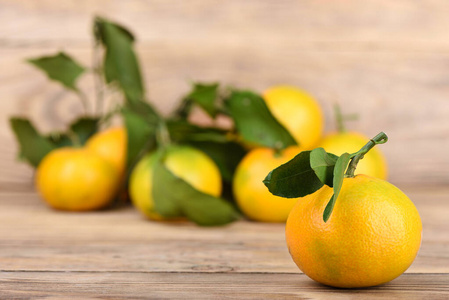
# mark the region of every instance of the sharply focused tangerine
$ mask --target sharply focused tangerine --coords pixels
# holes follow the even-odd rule
[[[352,178],[345,178],[342,187],[331,216],[327,222],[323,222],[323,211],[333,193],[333,189],[325,185],[319,190],[302,198],[291,211],[286,224],[286,239],[290,254],[297,265],[306,275],[319,282],[329,286],[349,288],[374,286],[385,283],[399,276],[411,265],[417,254],[421,244],[422,224],[418,211],[410,199],[396,187],[386,181],[364,175],[357,175]]]

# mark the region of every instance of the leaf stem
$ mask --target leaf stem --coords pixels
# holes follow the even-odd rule
[[[388,137],[384,132],[380,132],[358,151],[350,156],[352,159],[345,174],[345,177],[354,177],[354,173],[358,163],[360,159],[363,159],[364,155],[369,151],[376,145],[379,144],[383,144],[387,142],[388,141]]]
[[[340,105],[336,102],[334,105],[334,113],[336,121],[337,132],[339,133],[343,133],[347,132],[347,127],[346,129],[345,123],[346,121],[357,120],[358,118],[358,114],[344,114],[342,113]]]

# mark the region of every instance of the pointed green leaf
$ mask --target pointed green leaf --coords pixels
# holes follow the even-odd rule
[[[104,65],[104,71],[107,83],[118,82],[128,101],[133,102],[144,100],[144,88],[140,69],[136,55],[133,48],[134,37],[128,30],[121,26],[108,21],[102,18],[95,18],[94,31],[97,35],[97,39],[100,40],[106,49]]]
[[[323,219],[325,223],[330,217],[339,194],[343,183],[345,172],[349,163],[350,159],[350,153],[343,153],[338,159],[335,165],[334,171],[333,182],[333,189],[334,193],[325,208],[323,215]]]
[[[80,75],[84,72],[84,68],[72,58],[66,54],[61,52],[53,56],[46,56],[34,59],[30,59],[27,61],[40,69],[46,73],[49,78],[62,84],[66,87],[73,90],[77,90],[76,81]]]
[[[141,101],[135,102],[128,102],[122,110],[122,114],[127,132],[127,165],[129,170],[143,154],[155,147],[156,129],[159,123],[160,116],[149,103]]]
[[[185,98],[192,101],[198,105],[204,110],[213,118],[215,118],[219,111],[217,103],[219,83],[206,84],[196,83],[193,87],[193,91]]]
[[[140,101],[136,102],[132,102],[126,103],[125,107],[129,110],[138,115],[144,119],[150,124],[157,124],[161,118],[159,114],[151,104],[147,102],[143,101]]]
[[[180,199],[182,203],[184,214],[188,219],[201,226],[221,226],[236,221],[240,216],[232,205],[222,198],[215,197],[198,191],[191,186],[185,183],[183,190],[185,190],[187,197],[181,197]]]
[[[93,28],[94,36],[96,40],[97,41],[105,44],[107,42],[104,40],[104,36],[100,30],[101,24],[103,22],[107,22],[107,20],[103,18],[99,17],[96,17],[95,22],[101,23],[99,24],[95,23]],[[114,26],[125,36],[131,41],[135,42],[135,38],[134,36],[128,29],[121,25],[114,22]]]
[[[229,141],[227,137],[228,131],[221,129],[210,127],[203,127],[195,125],[183,120],[177,121],[167,121],[167,127],[170,133],[170,136],[173,141],[183,143],[190,142],[213,141],[211,142],[225,143]]]
[[[80,145],[84,145],[89,138],[90,137],[97,132],[99,123],[99,118],[95,117],[81,117],[73,122],[70,126],[70,128],[71,132],[75,134]]]
[[[312,193],[321,188],[323,184],[316,175],[310,164],[310,151],[303,151],[288,162],[271,171],[263,181],[271,193],[277,196],[288,198],[293,198],[302,197]]]
[[[259,145],[279,149],[283,149],[291,145],[295,145],[296,142],[289,132],[276,120],[269,110],[262,97],[249,91],[233,91],[229,98],[226,99],[225,104],[227,110],[233,119],[237,129],[245,141]]]
[[[331,153],[327,153],[323,148],[317,148],[312,150],[310,154],[310,164],[316,175],[320,180],[324,184],[329,185],[327,186],[333,187],[333,177],[334,167],[337,160],[339,157]]]
[[[53,132],[45,136],[45,137],[50,143],[55,148],[68,147],[73,146],[73,142],[71,138],[70,138],[68,134],[61,132]],[[19,148],[18,156],[17,158],[22,161],[27,161],[24,155]]]
[[[127,167],[129,171],[142,155],[147,152],[151,149],[155,147],[156,123],[151,121],[147,118],[143,117],[142,115],[137,113],[128,107],[124,107],[122,111],[122,115],[124,120],[125,125],[127,134]]]
[[[201,226],[212,226],[223,225],[234,221],[238,218],[238,214],[231,204],[222,199],[200,192],[182,179],[176,176],[165,167],[163,163],[158,163],[154,169],[153,184],[153,198],[155,211],[166,217],[174,217],[185,216],[190,220]]]
[[[171,173],[164,165],[162,161],[162,157],[158,152],[153,172],[152,189],[152,196],[154,204],[154,210],[161,215],[167,218],[183,217],[183,212],[178,200],[183,195],[177,195],[182,191],[177,188],[179,181],[182,186],[182,180]]]
[[[11,126],[19,143],[21,156],[33,166],[37,167],[43,158],[51,151],[56,148],[48,139],[40,135],[29,120],[21,118],[11,118],[10,121]]]

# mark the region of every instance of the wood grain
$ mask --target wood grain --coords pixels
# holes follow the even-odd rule
[[[226,273],[209,274],[187,273],[148,273],[144,272],[130,273],[121,272],[113,273],[91,272],[0,272],[0,288],[2,297],[12,299],[24,299],[45,297],[47,299],[108,299],[257,299],[429,299],[446,299],[449,295],[449,274],[406,274],[387,284],[371,288],[350,290],[344,289],[333,289],[314,282],[302,274],[232,274],[233,280],[229,280],[230,276]]]
[[[449,7],[446,1],[438,0],[416,3],[403,0],[393,2],[385,0],[360,2],[352,0],[342,2],[281,0],[276,2],[265,0],[252,0],[244,2],[233,0],[220,3],[204,0],[195,0],[188,3],[173,0],[165,1],[146,1],[132,0],[124,2],[119,0],[103,0],[97,1],[81,0],[76,2],[67,0],[55,2],[50,0],[36,2],[24,0],[1,0],[3,25],[0,29],[0,35],[8,40],[11,46],[22,46],[26,43],[46,44],[46,42],[70,43],[75,41],[81,43],[89,43],[90,24],[93,15],[104,15],[115,19],[125,24],[132,24],[136,29],[138,38],[145,41],[164,40],[195,40],[227,42],[232,41],[241,42],[266,41],[267,45],[274,40],[284,42],[295,40],[303,40],[316,42],[327,41],[342,42],[342,46],[352,47],[351,42],[358,42],[370,45],[379,42],[385,45],[398,45],[412,43],[412,48],[403,45],[405,50],[412,51],[420,46],[426,49],[427,43],[447,46],[447,27],[449,22],[446,17]],[[18,24],[18,15],[21,19]]]
[[[220,2],[203,0],[181,1],[138,0],[60,1],[0,0],[0,298],[5,299],[105,299],[141,298],[172,299],[392,299],[449,299],[449,201],[449,157],[446,152],[449,147],[449,3],[445,0],[420,2],[376,0],[358,1],[233,0]],[[261,91],[275,84],[291,84],[305,89],[316,97],[326,114],[326,131],[333,130],[332,105],[338,101],[346,113],[359,113],[359,120],[349,124],[350,128],[372,136],[383,129],[391,140],[381,148],[389,160],[391,181],[407,193],[417,206],[423,221],[423,241],[418,257],[406,273],[390,283],[379,287],[355,290],[333,289],[315,283],[297,269],[286,250],[283,225],[240,221],[221,228],[201,228],[185,223],[159,223],[146,221],[131,207],[83,214],[56,212],[46,207],[34,191],[32,168],[15,160],[17,148],[7,120],[14,115],[30,117],[43,132],[62,129],[82,111],[76,96],[51,83],[40,72],[23,62],[26,58],[66,51],[87,67],[91,62],[91,25],[94,14],[109,17],[130,28],[137,36],[137,49],[143,70],[149,100],[164,114],[169,113],[188,90],[190,81],[219,81],[224,84]],[[80,85],[92,100],[94,93],[91,77],[87,74],[81,78]],[[120,101],[114,93],[108,97],[109,103]]]
[[[145,221],[131,206],[116,210],[83,214],[75,213],[57,212],[47,208],[33,192],[27,193],[13,191],[0,193],[0,243],[2,247],[0,254],[0,271],[70,271],[99,272],[207,272],[255,273],[259,272],[278,273],[298,273],[299,271],[291,259],[285,246],[284,225],[241,221],[224,227],[212,228],[201,228],[188,223],[163,223]],[[421,214],[424,226],[422,247],[415,261],[407,272],[414,273],[449,273],[449,219],[447,218],[449,190],[425,190],[409,188],[404,190],[413,200]]]
[[[115,210],[86,213],[70,213],[53,211],[45,206],[30,186],[26,191],[7,185],[0,194],[0,285],[0,299],[24,299],[44,297],[48,299],[215,299],[383,299],[405,298],[410,299],[447,299],[449,295],[449,236],[447,232],[449,221],[447,217],[449,188],[402,188],[415,203],[421,214],[424,227],[422,247],[415,261],[406,273],[386,285],[364,289],[349,290],[328,288],[314,282],[299,271],[290,258],[285,247],[283,224],[269,224],[241,221],[221,228],[202,228],[186,223],[172,223],[150,222],[143,219],[131,206]]]

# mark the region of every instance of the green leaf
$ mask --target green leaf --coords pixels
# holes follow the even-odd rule
[[[19,152],[24,159],[29,162],[32,166],[37,167],[41,161],[44,157],[46,155],[56,147],[45,137],[40,135],[29,120],[21,118],[11,118],[10,121],[11,126],[15,134],[20,146]]]
[[[74,121],[70,126],[70,128],[71,132],[75,134],[80,145],[84,145],[88,139],[90,137],[97,132],[99,123],[99,118],[95,117],[83,117]]]
[[[169,171],[161,161],[155,166],[153,180],[153,198],[155,211],[166,217],[177,217],[184,216],[198,225],[203,226],[214,226],[223,225],[234,221],[238,218],[238,214],[232,205],[223,199],[212,196],[198,191],[189,184]]]
[[[323,219],[325,223],[330,217],[339,194],[343,183],[345,172],[350,160],[350,153],[344,153],[338,158],[334,168],[333,185],[334,194],[333,195],[326,206],[323,215]]]
[[[311,151],[303,151],[293,158],[293,159],[271,171],[263,181],[271,193],[277,196],[288,198],[293,198],[302,197],[312,193],[321,188],[324,185],[316,175],[310,164],[310,155]]]
[[[188,219],[201,226],[218,226],[227,224],[235,221],[239,219],[239,215],[232,204],[221,198],[216,197],[200,192],[189,185],[186,182],[183,189],[187,197],[181,196],[180,201],[181,199],[184,214]]]
[[[167,218],[183,217],[182,209],[178,202],[178,198],[183,196],[182,194],[178,195],[176,194],[183,192],[177,187],[178,181],[182,184],[182,180],[172,174],[164,165],[162,161],[163,156],[162,151],[158,151],[156,161],[153,172],[152,191],[152,196],[154,204],[154,210],[161,215]]]
[[[134,113],[138,115],[144,119],[150,124],[157,124],[161,118],[159,114],[151,104],[147,102],[143,101],[140,101],[136,102],[132,102],[126,103],[125,107]]]
[[[225,104],[226,108],[233,119],[236,127],[243,139],[250,143],[254,143],[258,145],[263,146],[280,149],[296,144],[296,142],[290,134],[273,116],[266,105],[262,97],[249,91],[235,91],[226,99]]]
[[[333,187],[333,177],[334,167],[337,160],[339,156],[333,155],[335,154],[328,153],[322,148],[317,148],[312,150],[310,154],[310,164],[316,175],[320,180],[324,184],[329,185],[327,186]]]
[[[220,143],[225,143],[229,141],[226,130],[210,127],[203,127],[192,124],[184,120],[172,120],[167,122],[167,127],[170,133],[170,136],[173,141],[183,143],[197,141],[195,142],[206,141],[210,141]]]
[[[76,86],[76,81],[79,76],[83,73],[85,69],[73,59],[65,53],[61,52],[53,56],[46,56],[38,58],[27,60],[32,64],[46,73],[49,78],[62,84],[67,88],[77,91],[78,89]]]
[[[138,101],[134,102],[129,102],[122,108],[122,114],[127,132],[127,163],[128,169],[132,168],[133,166],[141,156],[149,150],[155,147],[156,143],[156,130],[161,118],[154,108],[149,103],[142,101]]]
[[[134,42],[135,41],[135,37],[134,36],[128,29],[123,26],[116,23],[114,23],[114,26],[124,35],[128,37],[128,39]],[[94,26],[93,30],[95,39],[99,42],[104,43],[105,43],[104,38],[100,29],[101,24],[99,27],[97,24],[94,24]],[[103,18],[99,17],[98,16],[95,20],[96,23],[98,21],[99,23],[106,22],[108,21]]]
[[[215,118],[219,111],[217,102],[219,83],[205,84],[198,83],[194,84],[192,92],[185,99],[192,101],[198,105],[204,110],[213,118]]]
[[[155,147],[155,143],[156,123],[153,122],[146,118],[141,114],[137,113],[128,107],[123,107],[122,113],[127,133],[127,165],[129,170],[133,167],[142,154]]]
[[[101,18],[96,17],[94,25],[94,30],[98,40],[100,40],[106,49],[104,65],[104,71],[107,83],[118,82],[125,95],[126,99],[131,102],[143,101],[144,97],[144,88],[139,65],[133,46],[134,38],[128,30],[121,26]]]
[[[67,133],[61,132],[53,132],[45,136],[45,137],[54,147],[55,148],[69,147],[73,146],[73,142],[72,140]],[[18,155],[18,159],[22,161],[27,161],[23,153],[19,149]]]

